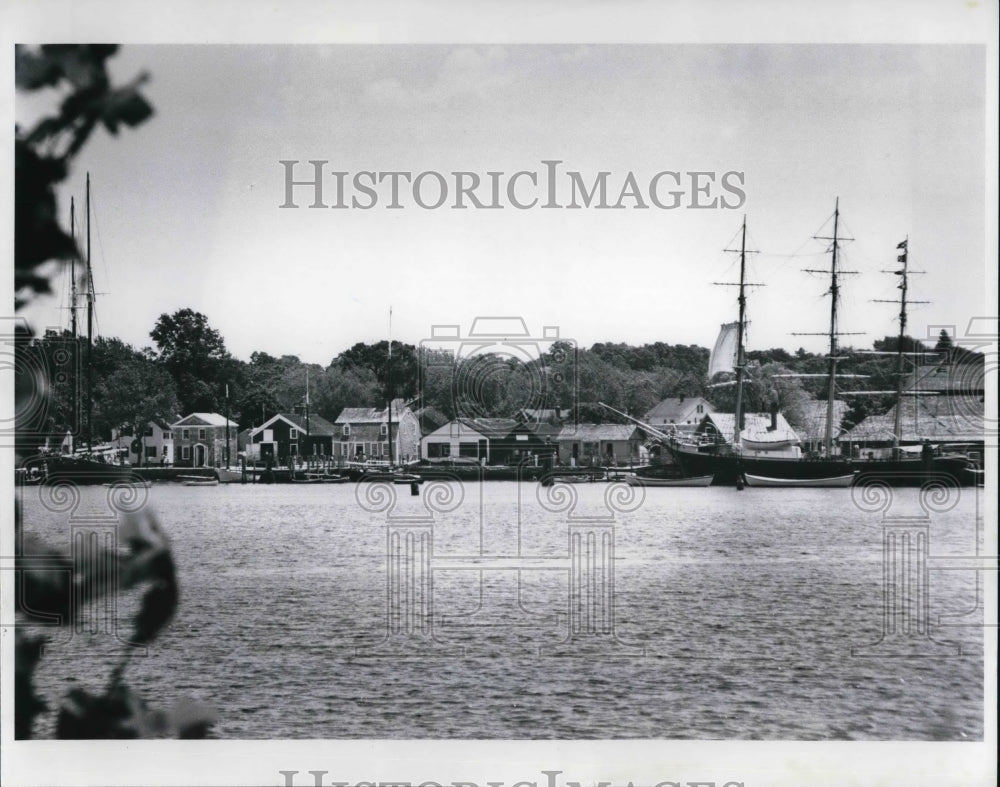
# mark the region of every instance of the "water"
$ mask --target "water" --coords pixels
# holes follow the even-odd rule
[[[975,571],[943,569],[942,557],[976,555],[978,499],[971,488],[942,505],[913,490],[892,490],[890,515],[921,516],[930,504],[929,620],[932,643],[913,635],[905,640],[932,657],[852,656],[883,636],[883,519],[879,511],[862,511],[852,490],[680,488],[633,490],[596,483],[551,488],[492,482],[425,489],[412,498],[408,487],[303,485],[191,487],[163,484],[150,487],[147,503],[171,538],[183,593],[178,614],[145,655],[133,657],[126,674],[131,685],[160,707],[186,696],[210,704],[219,713],[214,738],[607,738],[975,740],[983,736],[983,641]],[[432,633],[391,636],[387,600],[387,514],[402,525],[432,513]],[[51,647],[37,673],[37,685],[53,706],[73,683],[100,689],[123,648],[111,636],[77,636]],[[570,590],[570,523],[613,535],[612,608],[595,605],[575,638],[570,614],[581,597]],[[111,512],[107,487],[82,488],[75,510],[50,511],[36,487],[24,490],[25,528],[65,547],[71,525]],[[455,556],[517,555],[522,572],[457,570]],[[609,633],[589,633],[589,619]],[[951,655],[940,655],[939,643],[952,645]],[[37,729],[50,734],[51,715]]]

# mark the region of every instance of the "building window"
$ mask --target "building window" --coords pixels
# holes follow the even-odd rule
[[[157,450],[155,446],[147,446],[145,450],[145,455],[147,459],[156,458],[157,454]]]
[[[380,432],[381,436],[386,436],[388,433],[388,425],[386,424],[381,424],[380,428]]]
[[[201,440],[205,440],[207,436],[206,429],[202,428],[201,427],[198,431],[198,439]]]
[[[148,437],[152,437],[153,435],[153,428],[152,426],[148,426],[145,431],[145,436]]]
[[[346,436],[350,436],[351,431],[350,430],[350,425],[348,424],[344,424],[342,428],[342,435],[346,437]]]
[[[291,456],[295,456],[298,454],[297,447],[297,443],[290,443],[289,447],[289,451]]]
[[[168,446],[164,445],[162,451],[163,456],[165,457],[169,455],[168,450]]]
[[[189,438],[189,431],[186,427],[181,430],[181,436],[183,440],[188,440]]]
[[[290,428],[289,433],[289,440],[298,440],[298,432],[297,428]]]
[[[704,408],[703,405],[699,404],[698,406],[697,404],[696,412],[700,414],[704,412]]]
[[[172,433],[169,431],[165,431],[163,434],[163,439],[166,440],[172,440]]]
[[[191,455],[190,450],[190,446],[186,445],[182,447],[182,453],[181,455],[182,459],[186,461],[189,460]]]

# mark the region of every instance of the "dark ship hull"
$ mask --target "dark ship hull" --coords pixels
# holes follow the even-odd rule
[[[63,456],[46,458],[44,484],[67,483],[82,485],[113,483],[128,483],[133,482],[144,483],[131,467],[105,463],[92,459]]]
[[[768,458],[757,456],[738,456],[725,446],[709,446],[700,450],[693,446],[667,445],[669,451],[687,476],[715,475],[714,485],[733,485],[745,474],[791,480],[816,480],[856,473],[854,485],[922,486],[928,483],[938,483],[954,486],[970,484],[966,469],[970,463],[963,457],[906,458],[878,460],[806,458]]]

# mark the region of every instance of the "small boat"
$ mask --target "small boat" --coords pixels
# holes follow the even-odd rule
[[[851,486],[855,478],[855,473],[843,475],[820,478],[792,479],[782,478],[775,478],[750,474],[748,472],[745,476],[747,486],[756,487],[785,487],[816,488],[846,488]]]
[[[670,478],[663,478],[631,476],[626,479],[626,483],[630,486],[651,487],[705,487],[711,485],[714,477],[713,475],[705,475],[701,476]]]
[[[201,478],[199,479],[189,479],[182,482],[186,486],[218,486],[220,482],[218,479]]]
[[[347,483],[350,479],[346,476],[319,474],[313,474],[307,473],[305,476],[305,482],[315,483],[338,484]]]

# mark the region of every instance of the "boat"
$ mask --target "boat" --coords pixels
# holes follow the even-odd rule
[[[86,375],[84,400],[85,404],[85,448],[68,454],[51,454],[44,457],[45,483],[104,484],[133,479],[132,468],[120,462],[118,453],[113,447],[94,445],[92,431],[93,377],[92,361],[95,303],[96,297],[91,263],[90,212],[90,178],[88,172],[86,180],[86,245],[85,274],[87,322],[85,364]],[[71,307],[71,330],[74,343],[78,340],[76,312],[78,307],[75,280],[75,258],[71,264],[71,275],[73,279]],[[79,382],[74,372],[72,383],[76,402],[75,392],[79,390]],[[75,240],[75,217],[72,212],[71,200],[71,225]]]
[[[694,443],[659,431],[659,438],[686,475],[714,475],[714,483],[739,485],[747,475],[786,481],[803,481],[818,485],[828,479],[852,478],[855,484],[920,485],[932,480],[957,484],[969,476],[962,473],[968,461],[962,457],[948,456],[897,457],[879,460],[841,455],[835,440],[834,407],[837,377],[861,377],[865,375],[838,373],[838,363],[844,360],[838,344],[838,336],[846,335],[838,331],[839,277],[844,274],[839,265],[839,199],[834,209],[830,269],[807,272],[829,274],[831,305],[830,313],[828,371],[821,375],[788,374],[789,377],[820,376],[827,380],[827,417],[822,452],[817,455],[803,454],[797,442],[781,435],[773,419],[770,428],[754,432],[746,429],[742,401],[746,364],[744,338],[746,295],[745,261],[746,249],[746,222],[744,218],[740,251],[739,318],[737,323],[724,325],[710,364],[710,371],[733,370],[736,374],[736,403],[732,441]],[[905,253],[898,258],[903,264],[902,278],[901,337],[905,328],[906,241],[899,246]],[[731,363],[716,364],[715,357],[720,349],[734,355]]]
[[[977,484],[976,463],[967,456],[956,454],[939,455],[936,449],[925,439],[923,445],[908,449],[901,446],[903,436],[902,421],[903,382],[905,375],[905,358],[910,355],[919,356],[923,354],[904,351],[907,322],[907,303],[928,303],[928,301],[907,301],[909,269],[909,237],[897,244],[897,262],[901,265],[900,269],[886,272],[898,277],[899,301],[878,299],[873,302],[899,304],[899,332],[895,354],[896,360],[895,410],[893,428],[893,441],[895,446],[890,457],[876,458],[873,453],[866,457],[851,458],[851,466],[856,472],[856,483],[861,485],[872,484],[887,484],[893,486],[920,486],[930,481],[954,485]],[[851,391],[848,395],[857,396],[889,393],[884,391]]]
[[[732,438],[698,442],[666,433],[612,408],[608,408],[638,425],[654,439],[658,439],[687,477],[712,476],[712,484],[743,486],[745,474],[770,478],[815,481],[852,474],[848,459],[833,456],[831,429],[832,403],[828,413],[827,448],[824,456],[809,456],[802,453],[797,437],[778,428],[776,407],[771,410],[771,423],[749,427],[743,407],[743,394],[747,364],[745,342],[747,287],[756,286],[746,281],[746,220],[744,216],[741,232],[739,274],[738,289],[738,321],[723,325],[709,361],[709,375],[735,371],[735,380],[719,384],[737,386]],[[831,268],[833,281],[832,288],[830,375],[831,383],[836,374],[837,350],[836,312],[837,304],[837,240],[839,213],[839,202],[834,211],[833,259]]]
[[[217,479],[202,478],[197,480],[193,479],[184,480],[183,483],[186,486],[218,486],[221,482]]]
[[[746,485],[750,487],[787,487],[810,488],[848,488],[854,483],[855,473],[850,473],[845,475],[822,478],[793,479],[789,478],[774,478],[745,473]]]
[[[712,484],[714,478],[713,474],[700,476],[667,478],[631,476],[626,478],[626,482],[629,486],[646,487],[704,487]]]
[[[348,483],[350,480],[348,477],[339,475],[332,475],[312,473],[305,473],[305,482],[317,483],[336,484]]]

